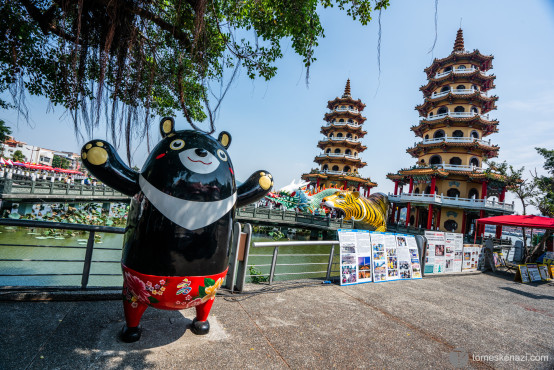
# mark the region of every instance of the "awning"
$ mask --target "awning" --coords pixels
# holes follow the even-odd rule
[[[485,218],[477,219],[477,223],[484,224],[501,225],[508,226],[521,227],[543,229],[554,229],[554,218],[545,217],[529,215],[505,215],[501,216],[497,216]]]

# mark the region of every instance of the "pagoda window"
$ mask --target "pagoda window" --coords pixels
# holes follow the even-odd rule
[[[441,138],[445,137],[445,132],[441,129],[440,129],[436,131],[435,132],[433,136],[433,138]]]
[[[429,139],[429,135],[427,133],[425,136],[425,140],[428,140]]]
[[[445,92],[450,91],[450,87],[448,84],[447,86],[444,86],[441,88],[441,92]]]
[[[426,188],[424,193],[427,194],[431,194],[431,187],[429,184]],[[435,188],[435,192],[433,193],[437,194],[438,192],[438,190],[436,186]]]
[[[349,105],[350,110],[351,109],[354,109],[352,105]]]
[[[460,196],[460,191],[458,189],[454,188],[450,188],[447,192],[447,196],[450,197],[455,198]]]
[[[471,109],[471,113],[472,112],[476,114],[478,114],[479,113],[477,108],[476,107],[472,107]]]
[[[343,170],[345,172],[351,172],[351,170],[349,166],[345,166]]]
[[[440,107],[437,112],[437,114],[447,114],[448,112],[448,108],[443,106],[444,107]]]
[[[327,171],[328,169],[328,165],[327,164],[323,166],[322,169],[323,171]]]
[[[334,153],[336,154],[340,154],[341,152],[341,150],[337,148],[338,149],[335,149]]]
[[[333,172],[334,171],[338,171],[339,169],[340,168],[336,165],[332,167]]]
[[[433,115],[433,112],[430,112],[429,114],[429,118],[433,117],[434,113]]]
[[[341,133],[337,133],[337,138],[342,138],[343,136],[343,134]]]
[[[431,157],[429,163],[432,165],[437,165],[442,163],[442,159],[439,155],[435,155]]]
[[[459,130],[455,130],[452,135],[453,137],[457,137],[459,138],[464,137],[464,135],[463,131]]]
[[[328,154],[331,153],[331,149],[330,148],[326,150],[327,155]]]
[[[455,88],[458,90],[465,90],[466,88],[466,86],[464,85],[459,85]]]
[[[339,119],[339,122],[344,122],[344,119]]]
[[[476,85],[472,85],[472,90],[479,91],[479,87]]]
[[[479,193],[477,189],[475,188],[473,188],[469,190],[468,197],[469,198],[471,199],[472,198],[476,199],[479,198]]]
[[[356,136],[354,136],[354,139],[357,140],[359,138]]]
[[[455,106],[454,112],[459,113],[465,112],[465,108],[462,106],[457,106],[456,108]]]
[[[473,130],[470,135],[472,138],[479,139],[479,133],[475,130]]]
[[[444,67],[444,72],[448,72],[452,70],[452,68],[453,67],[449,66],[445,68]]]
[[[415,194],[419,194],[420,192],[419,188],[416,188],[414,192]]]
[[[354,152],[354,156],[357,157],[358,155],[358,153],[356,152]]]
[[[475,157],[471,159],[469,163],[470,165],[475,167],[479,167],[479,160]]]
[[[349,149],[348,148],[345,152],[346,155],[351,155],[351,150]]]
[[[346,136],[346,138],[351,139],[352,138],[352,134],[350,133],[349,132]]]
[[[331,132],[328,137],[331,138],[335,137],[334,136],[333,132],[332,134]]]
[[[466,68],[466,66],[465,65],[461,65],[457,67],[457,70],[465,70]]]
[[[461,165],[462,163],[462,162],[461,158],[457,157],[452,157],[449,162],[452,165]]]
[[[458,225],[456,221],[454,220],[448,220],[444,223],[444,227],[447,231],[452,232],[456,231],[458,227]]]
[[[350,123],[354,123],[352,119],[350,119],[346,122]]]

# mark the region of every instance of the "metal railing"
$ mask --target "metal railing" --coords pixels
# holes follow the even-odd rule
[[[490,145],[491,143],[490,138],[488,141],[480,139],[473,137],[455,137],[443,136],[445,137],[441,137],[429,139],[424,139],[421,144],[429,144],[446,142],[459,143],[471,143],[476,142],[482,144],[491,146]],[[418,143],[414,143],[415,146]]]
[[[478,113],[474,112],[446,112],[448,113],[443,113],[430,116],[430,115],[423,119],[429,121],[440,119],[448,116],[454,118],[461,118],[474,117],[478,116],[485,120],[489,120],[489,116],[488,114],[484,115],[479,115]]]
[[[35,279],[34,281],[64,277],[62,285],[51,284],[47,287],[77,287],[87,290],[90,277],[120,277],[120,253],[117,254],[117,258],[110,259],[102,258],[93,260],[93,250],[100,251],[104,254],[108,251],[121,251],[121,247],[115,248],[95,246],[95,237],[96,233],[124,234],[124,228],[40,221],[0,219],[1,226],[43,229],[54,229],[87,232],[86,245],[81,245],[27,244],[9,243],[5,232],[1,238],[0,247],[1,252],[0,266],[4,266],[0,271],[0,281],[14,281],[18,279],[27,278]],[[71,253],[65,253],[69,258],[38,258],[34,255],[29,258],[29,253],[37,252],[35,248],[47,250],[49,255],[56,255],[55,250],[65,249],[64,253],[69,250],[80,251],[78,256],[71,257]],[[113,273],[100,272],[90,272],[93,264],[114,264]],[[65,279],[71,277],[80,277],[80,285],[74,279],[72,283],[67,284]],[[83,263],[81,271],[71,271],[72,266]],[[117,284],[102,285],[102,287],[121,287],[121,282]],[[21,284],[21,286],[44,286],[39,283]],[[0,285],[18,288],[20,284],[1,284]],[[46,269],[46,264],[58,264],[52,268]],[[42,266],[38,268],[28,267],[33,264]],[[8,247],[12,250],[10,254],[6,253]],[[49,270],[56,270],[56,272],[43,272]],[[70,266],[66,272],[64,266]],[[12,269],[13,273],[7,273]]]
[[[362,125],[357,123],[343,122],[338,122],[334,121],[332,122],[328,122],[323,126],[326,127],[335,126],[339,127],[342,126],[346,126],[346,125],[353,128],[357,128],[362,126]]]
[[[301,276],[312,276],[317,275],[324,276],[326,281],[330,279],[333,272],[338,274],[338,270],[332,271],[332,265],[337,262],[337,258],[338,254],[335,254],[335,246],[339,245],[339,241],[284,241],[280,242],[254,242],[250,247],[250,251],[260,248],[273,248],[273,254],[249,254],[249,262],[246,266],[250,272],[250,268],[269,268],[269,273],[251,274],[245,274],[246,277],[265,277],[271,285],[277,276],[282,277],[292,276],[296,277]],[[316,247],[319,246],[330,246],[329,252],[324,254],[318,253],[303,253],[279,254],[279,247]],[[279,267],[285,267],[288,269],[294,269],[300,267],[310,267],[312,266],[325,266],[325,270],[319,270],[313,271],[305,270],[301,271],[277,272]],[[266,263],[256,264],[249,263],[251,257],[260,257],[271,258],[270,262]],[[327,260],[324,262],[306,262],[301,260],[306,257],[320,257]],[[280,263],[278,258],[282,259],[286,257],[293,258],[294,263]]]
[[[348,159],[356,160],[361,159],[357,156],[354,156],[349,154],[341,153],[322,153],[317,156],[318,158],[331,157],[347,158]]]
[[[236,208],[236,218],[250,221],[257,220],[267,220],[272,221],[276,224],[290,224],[291,226],[296,225],[300,227],[305,226],[318,226],[323,229],[329,229],[333,230],[341,228],[350,228],[354,226],[354,221],[350,220],[346,221],[342,219],[333,219],[329,217],[286,210],[273,209],[262,207],[247,206],[245,207]]]
[[[129,198],[129,197],[105,185],[96,185],[74,184],[40,180],[40,181],[27,180],[7,179],[0,179],[0,193],[5,199],[7,194],[20,196],[25,195],[50,196],[55,195],[69,195],[92,196],[112,196],[124,198]]]
[[[359,113],[358,109],[346,107],[344,108],[336,108],[332,111],[338,112],[342,112],[347,111],[354,113]]]
[[[479,70],[478,68],[456,68],[449,71],[438,73],[436,73],[434,78],[440,78],[448,75],[452,73],[457,74],[472,73]],[[481,74],[485,75],[481,70],[480,72]]]
[[[435,92],[431,94],[430,98],[433,99],[448,95],[448,94],[452,93],[453,94],[464,95],[468,95],[473,94],[480,91],[476,89],[450,89],[448,90],[439,92]],[[488,96],[488,92],[481,92],[481,96],[486,97]]]
[[[347,142],[357,143],[361,142],[361,139],[356,139],[345,137],[326,137],[320,140],[320,141],[324,142],[331,141],[349,141]]]

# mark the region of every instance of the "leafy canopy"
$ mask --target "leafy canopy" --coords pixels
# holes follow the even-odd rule
[[[26,111],[22,92],[45,97],[54,105],[63,107],[70,112],[77,130],[82,126],[89,130],[99,124],[100,115],[106,116],[114,143],[122,133],[126,139],[129,157],[129,143],[133,135],[148,135],[150,117],[173,115],[179,110],[194,128],[199,128],[193,123],[210,117],[210,131],[214,132],[212,110],[208,104],[209,82],[221,82],[224,70],[233,70],[235,75],[238,67],[244,67],[250,78],[261,77],[267,80],[276,75],[276,60],[282,57],[281,41],[290,38],[294,51],[301,56],[308,71],[315,58],[314,51],[324,33],[318,14],[324,8],[336,6],[364,25],[371,21],[372,11],[380,11],[388,6],[388,0],[128,0],[0,0],[0,93],[10,90],[14,101],[0,100],[0,107],[13,107]]]

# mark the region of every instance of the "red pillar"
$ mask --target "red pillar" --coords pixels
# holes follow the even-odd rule
[[[408,201],[407,205],[406,220],[405,224],[407,225],[405,226],[409,226],[410,214],[411,209],[411,205]]]
[[[433,208],[433,204],[429,204],[428,210],[427,229],[430,230],[432,229]],[[436,181],[436,177],[432,177],[431,184],[430,194],[433,195],[435,194]]]
[[[496,228],[496,233],[495,237],[499,239],[502,237],[502,227],[501,225],[497,225]],[[503,186],[502,191],[499,197],[499,202],[502,203],[505,201],[505,196],[506,188],[504,187]]]
[[[360,189],[361,183],[358,183],[357,190],[359,193]]]
[[[408,193],[411,194],[413,191],[413,177],[411,177],[410,180],[409,185],[409,189]]]
[[[396,210],[396,205],[394,202],[392,205],[392,211],[390,221],[391,219],[391,223],[394,223]]]
[[[466,222],[467,222],[466,218],[467,220],[467,216],[465,212],[466,211],[463,211],[462,218],[462,234],[465,234]]]
[[[485,202],[487,194],[487,190],[488,182],[486,181],[485,180],[482,184],[482,195],[481,199]],[[479,227],[478,234],[481,238],[484,234],[485,226],[484,224],[480,224]],[[482,210],[480,210],[480,218],[484,218],[485,216],[485,212],[482,208]],[[483,207],[484,205],[486,203],[483,203]]]
[[[367,189],[367,196],[369,196],[371,191],[371,189],[369,186]]]
[[[344,183],[343,188],[344,186],[344,190],[347,190],[347,180],[345,180]]]
[[[395,185],[394,190],[394,195],[397,195],[398,189],[398,180],[394,181]]]
[[[319,190],[320,180],[319,176],[317,179],[316,188],[316,190]]]

